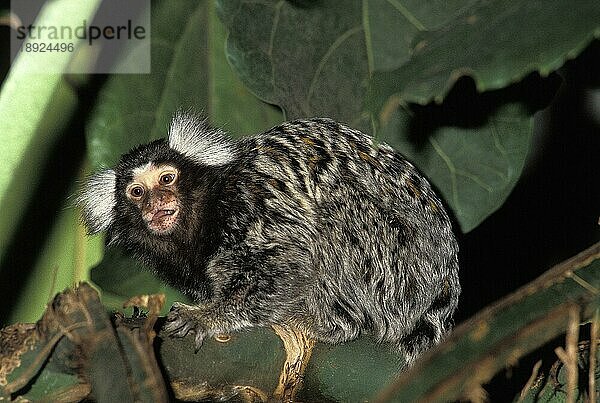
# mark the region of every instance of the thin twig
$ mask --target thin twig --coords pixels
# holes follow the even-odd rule
[[[597,295],[600,293],[600,291],[595,287],[593,285],[586,281],[576,274],[572,272],[569,272],[567,276],[571,278],[581,286],[591,292],[592,294]]]
[[[575,403],[575,390],[577,386],[578,376],[578,348],[579,326],[579,312],[577,307],[572,307],[569,311],[569,320],[566,335],[566,349],[559,347],[555,348],[555,352],[558,357],[563,363],[566,370],[566,374],[567,382],[566,386],[567,390],[566,403]]]
[[[579,309],[576,307],[572,307],[569,312],[569,322],[566,337],[566,350],[568,363],[565,363],[567,370],[567,392],[566,403],[575,403],[575,391],[577,387],[578,377],[578,354],[579,322]]]
[[[532,373],[529,379],[523,388],[521,392],[519,397],[518,402],[520,402],[524,401],[525,397],[532,387],[535,381],[537,380],[538,376],[539,370],[542,364],[542,360],[539,360],[534,366],[532,370]]]
[[[596,361],[596,354],[598,343],[599,332],[600,324],[600,310],[596,310],[595,314],[592,321],[590,338],[589,359],[589,403],[596,403],[597,399],[596,381],[595,377]]]

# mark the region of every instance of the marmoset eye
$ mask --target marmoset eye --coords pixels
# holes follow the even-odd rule
[[[145,190],[142,186],[136,185],[138,186],[134,186],[129,189],[129,195],[134,198],[138,199],[142,197],[144,195],[145,191]]]
[[[159,180],[160,184],[165,185],[169,185],[173,183],[175,179],[175,174],[173,173],[169,173],[161,175]]]

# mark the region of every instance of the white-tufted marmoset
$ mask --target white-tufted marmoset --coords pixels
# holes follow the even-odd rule
[[[115,168],[100,171],[88,179],[77,200],[90,233],[106,231],[109,245],[118,244],[151,267],[159,277],[194,300],[194,305],[175,304],[171,311],[165,329],[175,337],[194,332],[197,348],[205,337],[256,326],[280,325],[296,327],[321,342],[338,343],[352,340],[363,334],[372,334],[379,341],[392,344],[411,363],[421,352],[439,342],[450,327],[460,292],[458,273],[458,247],[447,212],[427,181],[408,161],[386,144],[375,144],[369,136],[328,119],[295,120],[273,128],[264,133],[235,140],[193,115],[179,112],[173,118],[167,138],[141,145],[122,156]]]

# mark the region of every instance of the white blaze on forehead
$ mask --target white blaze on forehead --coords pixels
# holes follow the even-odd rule
[[[116,204],[115,187],[116,189],[116,173],[112,170],[108,169],[95,174],[89,177],[85,184],[76,201],[77,205],[82,208],[83,219],[90,233],[94,234],[108,229],[114,218],[114,214],[113,210]]]
[[[213,166],[219,166],[224,165],[233,161],[235,157],[235,152],[232,141],[220,130],[209,127],[205,119],[199,119],[192,115],[181,112],[177,112],[172,119],[169,135],[169,143],[170,147],[190,158],[198,163]]]
[[[132,173],[134,177],[144,173],[152,168],[153,164],[152,162],[149,162],[145,164],[145,165],[137,167],[132,170]]]

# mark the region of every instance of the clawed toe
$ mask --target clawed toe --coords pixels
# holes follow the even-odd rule
[[[207,332],[200,318],[199,312],[198,308],[179,303],[174,303],[167,317],[166,322],[163,328],[167,335],[171,337],[181,338],[187,335],[191,332],[195,333],[194,344],[196,353],[200,349],[206,336]]]
[[[185,337],[193,328],[193,324],[189,322],[184,322],[176,319],[171,321],[167,320],[167,324],[164,327],[164,329],[170,337]]]

